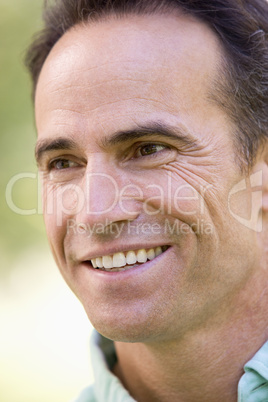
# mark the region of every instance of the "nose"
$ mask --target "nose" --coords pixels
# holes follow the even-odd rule
[[[97,224],[109,225],[113,223],[135,220],[139,215],[142,208],[142,192],[131,183],[127,173],[102,161],[102,163],[95,163],[88,167],[83,179],[83,187],[84,201],[83,206],[80,211],[76,214],[76,220],[77,224],[88,224],[92,225]]]

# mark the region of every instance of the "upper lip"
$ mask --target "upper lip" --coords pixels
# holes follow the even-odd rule
[[[97,251],[93,253],[87,254],[86,255],[79,258],[79,261],[83,262],[92,260],[93,259],[105,256],[112,255],[119,252],[136,251],[142,249],[146,249],[146,250],[160,246],[161,247],[166,246],[170,246],[169,244],[165,243],[158,243],[154,244],[145,244],[147,245],[141,244],[136,244],[113,247],[103,247],[100,252]]]

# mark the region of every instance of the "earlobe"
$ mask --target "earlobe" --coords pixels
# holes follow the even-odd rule
[[[268,215],[268,165],[263,158],[261,162],[260,160],[253,168],[249,177],[251,188],[251,204],[256,214],[256,231],[260,233],[264,231],[265,227],[267,231]]]
[[[262,153],[258,156],[260,157],[259,161],[255,166],[252,172],[254,176],[254,173],[261,172],[261,183],[259,183],[262,193],[262,204],[261,211],[260,212],[264,215],[268,216],[268,142],[263,148]]]

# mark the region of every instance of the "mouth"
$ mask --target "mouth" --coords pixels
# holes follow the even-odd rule
[[[142,265],[148,261],[152,261],[167,250],[170,246],[157,246],[159,247],[147,249],[131,250],[123,252],[118,252],[114,254],[110,255],[102,256],[86,262],[90,263],[93,268],[108,272],[115,272],[126,271],[135,267]]]

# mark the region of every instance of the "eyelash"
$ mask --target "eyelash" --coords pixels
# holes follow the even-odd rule
[[[79,164],[69,159],[65,158],[56,158],[49,162],[48,167],[48,169],[49,171],[54,170],[64,170],[69,168],[71,167],[61,168],[56,168],[56,164],[60,162],[67,163],[73,164],[77,165],[72,167],[77,167],[78,165]]]
[[[150,157],[154,157],[158,156],[159,153],[166,150],[170,150],[171,148],[167,145],[159,143],[150,143],[152,142],[140,145],[136,150],[135,150],[133,159],[138,158]],[[158,150],[157,150],[154,152],[150,153],[146,155],[137,155],[142,149],[146,147],[161,147],[164,149]]]
[[[151,142],[147,143],[143,143],[136,148],[133,155],[131,159],[145,158],[153,158],[158,157],[158,154],[161,153],[166,150],[170,150],[172,148],[167,145],[159,143],[154,143]],[[58,157],[48,162],[48,169],[49,171],[56,170],[56,171],[65,170],[72,168],[78,167],[79,165],[78,163],[66,157]],[[163,149],[150,153],[146,155],[138,155],[139,152],[146,147],[162,147]],[[58,168],[57,169],[56,164],[60,162],[64,164],[66,163],[70,164],[74,164],[76,166],[70,166]]]

